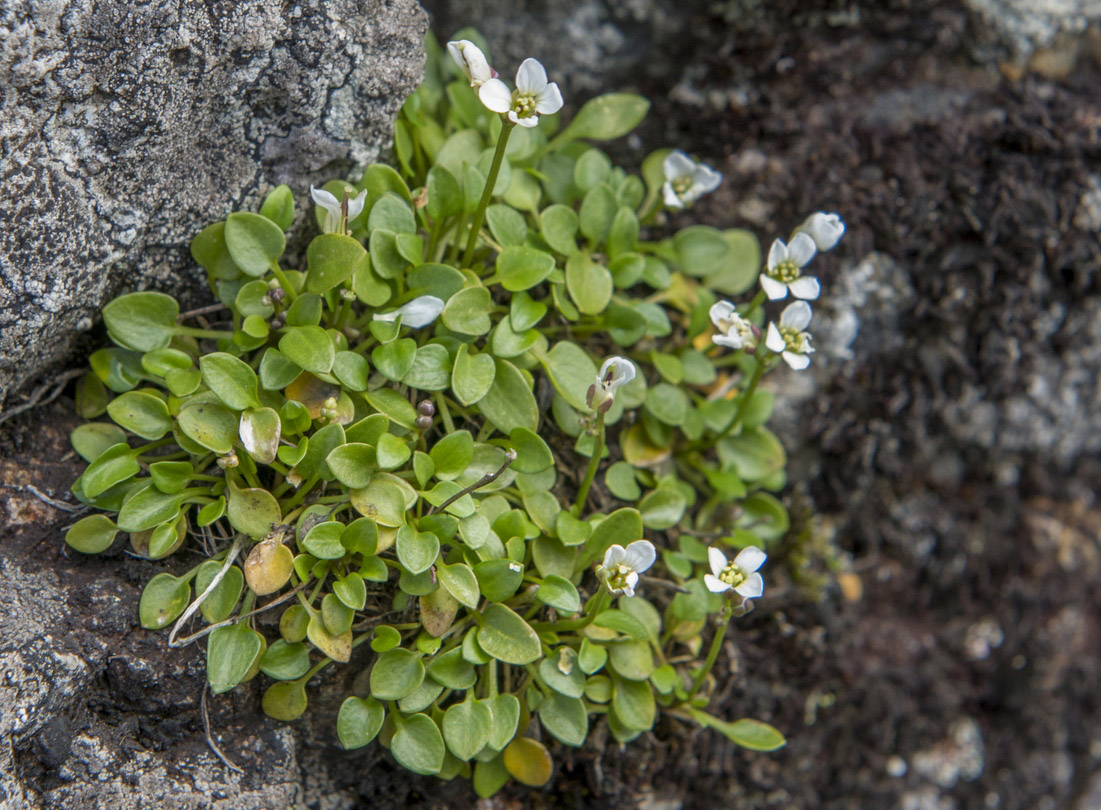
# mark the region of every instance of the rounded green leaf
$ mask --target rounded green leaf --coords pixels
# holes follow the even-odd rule
[[[146,481],[133,488],[129,493],[118,514],[117,523],[120,529],[129,532],[139,532],[155,528],[161,524],[176,518],[181,504],[185,497],[184,493],[169,495],[163,493],[155,487],[151,481]]]
[[[150,580],[143,590],[139,603],[139,617],[141,625],[144,629],[156,630],[164,628],[181,615],[188,605],[190,597],[190,581],[184,578],[178,578],[166,573],[159,573]]]
[[[276,458],[281,436],[281,421],[277,412],[271,408],[247,409],[241,414],[239,432],[239,436],[245,450],[255,461],[265,464],[271,464]]]
[[[479,402],[479,408],[484,416],[502,432],[507,434],[519,427],[526,428],[534,432],[538,430],[539,410],[532,390],[523,374],[508,360],[497,360],[497,371],[493,384],[485,395]]]
[[[137,475],[141,469],[134,451],[123,441],[102,451],[83,473],[80,480],[84,495],[89,498],[94,498],[108,490],[112,487]]]
[[[701,725],[717,730],[736,744],[751,750],[767,752],[777,750],[785,745],[786,741],[782,733],[767,723],[748,718],[744,718],[731,722],[722,720],[702,711],[690,707],[689,712]]]
[[[363,610],[366,602],[367,591],[363,578],[357,573],[353,572],[336,580],[333,584],[333,592],[342,603],[352,610]]]
[[[349,236],[335,233],[320,234],[312,240],[307,250],[308,271],[306,289],[312,293],[324,293],[349,279],[367,252],[359,241]]]
[[[212,624],[225,620],[231,615],[241,595],[244,585],[244,576],[242,570],[235,566],[230,566],[218,584],[206,597],[201,604],[200,609],[205,620]],[[209,560],[200,565],[195,580],[195,593],[197,597],[205,592],[222,567],[222,561]]]
[[[414,773],[426,775],[436,774],[442,769],[446,752],[445,745],[439,729],[431,719],[423,714],[417,714],[401,721],[391,741],[391,751],[398,763]]]
[[[548,696],[540,706],[538,714],[543,728],[563,744],[575,747],[582,747],[588,734],[588,714],[580,696],[572,697],[556,692]]]
[[[90,422],[78,426],[71,433],[70,440],[74,449],[85,461],[90,463],[96,460],[110,447],[120,444],[125,444],[126,440],[125,432],[114,424]]]
[[[231,525],[238,531],[257,539],[267,536],[272,530],[273,526],[280,524],[282,520],[282,513],[279,503],[271,493],[261,488],[249,488],[239,489],[231,487],[227,492],[227,517]]]
[[[123,428],[145,439],[156,440],[165,435],[172,428],[172,420],[165,402],[157,396],[141,392],[131,391],[118,396],[108,404],[107,410],[112,419]]]
[[[258,380],[255,373],[249,365],[238,358],[223,352],[217,352],[200,357],[200,369],[203,381],[230,409],[239,410],[259,407],[258,397]]]
[[[544,355],[539,355],[539,360],[555,388],[572,407],[582,413],[590,413],[587,403],[587,392],[597,379],[597,367],[585,351],[575,343],[568,341],[559,341]]]
[[[639,510],[644,525],[649,528],[659,530],[668,529],[678,524],[683,516],[687,507],[687,502],[683,493],[671,487],[660,487],[648,493],[639,503]]]
[[[248,212],[236,212],[227,217],[224,233],[226,247],[235,264],[247,275],[258,277],[268,273],[272,263],[281,256],[285,248],[285,237],[280,227],[266,217]]]
[[[373,519],[381,526],[395,528],[402,525],[406,510],[405,493],[397,483],[382,476],[374,476],[366,488],[352,490],[349,494],[352,505],[362,516]]]
[[[461,703],[454,704],[445,711],[442,723],[443,736],[448,748],[455,757],[465,762],[472,758],[485,747],[489,740],[493,724],[493,715],[488,706],[468,695],[467,699]]]
[[[479,624],[478,643],[484,651],[493,657],[506,663],[522,665],[534,662],[542,656],[541,645],[538,636],[528,623],[506,606],[496,603],[490,605],[485,611]]]
[[[306,710],[308,702],[305,692],[305,684],[297,680],[273,683],[265,692],[262,699],[262,708],[265,714],[271,718],[285,722],[290,722],[299,718]]]
[[[656,704],[651,685],[648,681],[632,681],[613,676],[613,686],[612,707],[618,720],[626,729],[634,731],[646,731],[652,728],[656,715]]]
[[[594,261],[586,254],[578,252],[569,258],[566,267],[566,284],[571,297],[580,312],[589,315],[597,315],[604,311],[610,301],[614,286],[611,274],[606,267]]]
[[[537,598],[545,604],[554,608],[564,615],[576,614],[580,609],[580,597],[575,586],[567,579],[558,575],[550,575],[541,583],[536,593]]]
[[[233,443],[238,434],[239,422],[237,414],[221,404],[210,402],[201,402],[193,404],[185,404],[177,416],[179,427],[185,436],[205,448],[219,454],[228,454],[233,448]]]
[[[385,718],[385,710],[381,703],[373,698],[364,699],[350,696],[341,705],[337,720],[337,732],[339,740],[346,750],[350,750],[366,746],[378,735]]]
[[[492,356],[488,354],[471,354],[468,344],[461,344],[456,355],[451,382],[451,387],[460,403],[467,406],[473,405],[483,398],[493,384],[496,374],[496,365]]]
[[[390,379],[396,381],[401,380],[412,368],[417,350],[416,341],[410,338],[402,338],[374,348],[371,353],[371,361],[379,372]]]
[[[448,300],[441,314],[442,323],[450,330],[459,334],[476,336],[487,333],[492,326],[489,314],[492,305],[490,291],[481,285],[462,289]]]
[[[446,435],[433,446],[429,453],[431,459],[435,467],[435,476],[441,480],[452,480],[463,474],[469,466],[473,458],[474,443],[471,434],[465,430],[461,430]]]
[[[390,433],[385,433],[380,436],[376,450],[376,455],[379,467],[384,470],[393,470],[403,467],[411,456],[412,452],[409,446],[405,441]]]
[[[399,647],[387,651],[380,654],[370,673],[370,689],[372,697],[383,701],[398,700],[410,694],[419,687],[425,676],[425,668],[420,655]]]
[[[312,526],[307,533],[301,544],[302,549],[319,559],[341,559],[345,553],[345,549],[341,542],[341,538],[346,526],[338,521],[326,521]]]
[[[226,247],[224,235],[225,221],[219,221],[202,229],[191,242],[190,249],[191,254],[195,261],[209,271],[215,279],[226,280],[232,280],[240,277],[240,270],[234,263]]]
[[[519,563],[506,559],[495,559],[478,562],[473,568],[482,594],[492,602],[499,602],[510,597],[515,594],[523,580],[523,566]]]
[[[510,432],[508,446],[516,451],[517,456],[511,467],[519,473],[528,474],[539,473],[550,468],[554,465],[554,458],[552,452],[543,439],[534,432],[524,427],[517,427]]]
[[[556,143],[576,139],[610,140],[631,132],[644,118],[649,108],[649,101],[639,95],[627,93],[609,93],[592,99],[584,104],[572,121],[556,138]]]
[[[332,372],[347,389],[354,391],[366,391],[370,368],[367,359],[361,355],[350,351],[338,351],[335,356]]]
[[[179,305],[173,297],[159,292],[136,292],[117,297],[104,307],[102,313],[110,336],[120,345],[141,352],[145,352],[167,347],[177,331],[177,318],[179,314]]]
[[[81,552],[91,554],[100,553],[110,547],[118,533],[119,529],[112,520],[105,515],[98,514],[85,517],[75,523],[67,532],[65,536],[65,542],[71,547]]]
[[[301,368],[314,373],[326,374],[331,371],[335,362],[336,353],[332,340],[327,332],[318,325],[288,327],[279,342],[279,350],[288,360]]]
[[[432,566],[439,554],[440,544],[436,535],[430,532],[418,532],[411,526],[402,526],[398,532],[396,546],[396,550],[399,562],[412,574],[418,574],[428,570]]]
[[[450,566],[441,563],[436,569],[437,575],[441,584],[463,605],[475,610],[479,604],[480,592],[477,579],[472,569],[467,565],[459,563]]]
[[[336,446],[326,457],[326,462],[338,481],[352,489],[357,489],[365,487],[369,484],[372,476],[377,467],[375,449],[367,444],[354,442]]]
[[[244,622],[217,628],[208,635],[207,652],[207,675],[213,694],[219,694],[230,690],[244,679],[261,652],[263,640],[258,632],[251,630]]]
[[[525,246],[511,246],[504,249],[498,257],[496,267],[496,278],[505,289],[512,292],[526,290],[542,282],[555,269],[555,260],[552,254]]]

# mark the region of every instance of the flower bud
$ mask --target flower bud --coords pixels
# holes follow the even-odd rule
[[[424,431],[429,429],[432,425],[432,420],[429,416],[417,416],[414,423],[418,430]]]
[[[436,409],[434,405],[431,401],[426,399],[421,401],[418,405],[417,409],[422,416],[430,417],[435,415]]]
[[[270,290],[269,295],[272,301],[277,303],[285,298],[286,292],[281,286],[276,286]]]

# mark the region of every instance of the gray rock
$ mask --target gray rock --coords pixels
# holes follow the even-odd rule
[[[201,272],[188,255],[189,241],[200,228],[241,206],[254,206],[272,186],[288,182],[302,203],[310,183],[345,175],[374,158],[390,139],[393,114],[422,77],[425,14],[413,0],[365,4],[349,0],[305,0],[292,4],[266,0],[198,4],[20,0],[0,9],[0,141],[5,145],[0,160],[0,217],[6,224],[0,236],[0,401],[69,353],[79,332],[95,324],[100,306],[125,288],[154,288],[175,293],[200,288]]]
[[[976,30],[980,40],[995,43],[1014,60],[1023,63],[1037,50],[1051,48],[1058,43],[1066,43],[1079,36],[1091,26],[1101,22],[1101,0],[965,0],[977,18]]]

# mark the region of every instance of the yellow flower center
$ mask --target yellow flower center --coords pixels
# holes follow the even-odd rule
[[[789,259],[778,263],[768,271],[768,275],[772,278],[784,283],[789,283],[797,279],[802,275],[799,266],[793,261]]]
[[[516,114],[518,118],[525,118],[535,114],[536,110],[537,99],[534,95],[527,93],[522,93],[518,90],[513,92],[512,109]]]
[[[799,353],[805,353],[805,339],[800,331],[792,327],[781,326],[779,329],[781,335],[784,340],[787,350]]]
[[[608,569],[608,587],[611,591],[626,589],[629,585],[627,577],[633,570],[630,566],[621,563]]]
[[[741,584],[747,579],[747,575],[735,563],[731,562],[723,569],[718,578],[724,583],[734,588],[738,587]]]
[[[693,187],[693,178],[687,175],[676,178],[671,184],[674,192],[679,196],[681,196],[688,192]]]

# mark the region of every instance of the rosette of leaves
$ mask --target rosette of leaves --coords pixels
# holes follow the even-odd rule
[[[459,262],[501,125],[430,41],[425,83],[406,101],[394,132],[396,166],[371,164],[355,186],[335,179],[324,187],[339,199],[367,190],[365,209],[343,231],[315,236],[299,270],[280,266],[295,206],[290,188],[275,188],[257,212],[239,211],[199,232],[191,246],[222,308],[182,318],[176,300],[158,292],[130,292],[103,308],[112,346],[96,352],[76,396],[86,422],[71,437],[88,467],[72,487],[77,498],[102,512],[75,523],[66,540],[80,552],[104,552],[123,531],[135,553],[156,561],[199,541],[211,556],[184,574],[157,573],[143,591],[139,609],[144,628],[164,629],[188,613],[193,638],[205,638],[210,688],[222,693],[262,673],[265,713],[290,722],[307,710],[307,684],[325,665],[350,662],[363,672],[339,713],[336,733],[348,749],[378,741],[415,773],[471,777],[479,794],[490,795],[511,778],[535,786],[550,779],[556,746],[581,747],[597,721],[624,743],[653,728],[661,712],[710,726],[743,746],[768,751],[784,744],[779,731],[750,719],[729,722],[704,712],[690,689],[707,620],[723,603],[705,588],[706,543],[770,548],[788,529],[787,513],[773,494],[785,484],[783,448],[767,427],[773,395],[740,391],[752,359],[742,352],[720,354],[710,343],[709,306],[752,288],[762,263],[757,239],[749,232],[693,225],[652,238],[649,230],[660,202],[662,151],[648,157],[639,176],[616,166],[596,144],[625,135],[644,117],[648,104],[637,95],[611,94],[588,101],[566,127],[554,115],[512,133],[471,267]],[[577,510],[570,506],[595,443],[585,396],[603,357],[627,355],[640,371],[605,416],[609,436],[594,498]],[[671,583],[607,605],[590,570],[609,546],[648,537],[661,552],[649,575]],[[438,319],[419,329],[374,317],[427,294],[445,302]],[[279,611],[278,637],[258,630],[255,615],[266,608]]]

